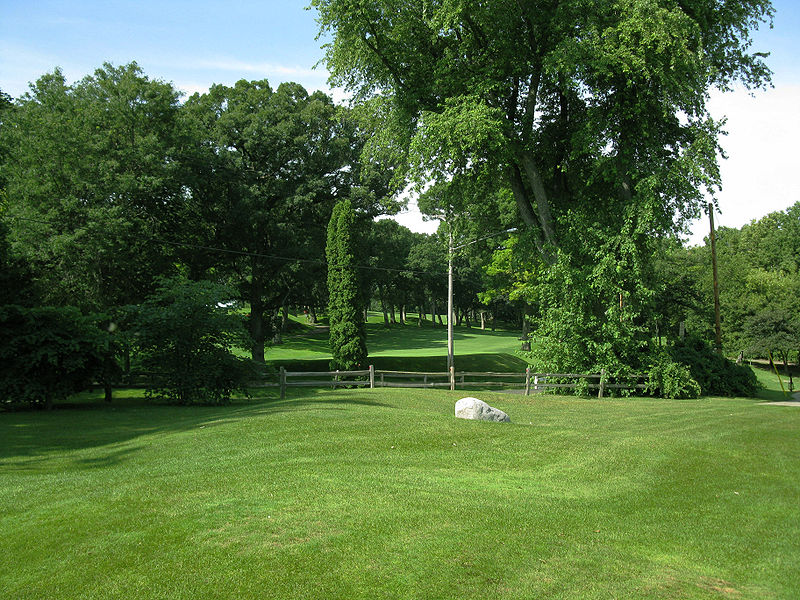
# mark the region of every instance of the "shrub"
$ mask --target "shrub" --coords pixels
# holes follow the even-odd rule
[[[759,384],[755,375],[748,366],[738,365],[713,350],[709,344],[697,338],[688,337],[684,340],[677,342],[669,349],[669,354],[673,361],[688,366],[692,376],[700,386],[702,395],[711,396],[745,396],[750,397],[755,396],[759,388]]]
[[[93,379],[102,377],[108,354],[108,334],[98,327],[97,316],[83,316],[78,309],[73,307],[47,307],[29,308],[13,305],[0,306],[0,395],[0,404],[23,404],[51,408],[54,402],[86,388]]]
[[[133,340],[140,353],[141,365],[149,373],[152,380],[146,392],[147,397],[183,404],[199,403],[208,404],[221,404],[229,401],[235,390],[246,392],[245,383],[250,372],[249,362],[232,355],[231,350],[236,340],[242,338],[242,319],[223,303],[231,296],[225,287],[209,282],[194,282],[180,278],[162,279],[155,293],[142,304],[133,308]]]
[[[669,356],[662,356],[650,369],[648,374],[647,391],[655,395],[671,399],[688,398],[698,398],[701,394],[701,386],[692,376],[690,369],[685,365],[674,362]]]

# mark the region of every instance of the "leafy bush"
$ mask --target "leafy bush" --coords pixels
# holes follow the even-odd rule
[[[93,379],[102,377],[107,360],[108,334],[98,327],[97,316],[83,316],[78,309],[73,307],[49,307],[25,308],[15,305],[0,306],[0,404],[25,404],[50,408],[54,402],[86,388]]]
[[[232,355],[231,350],[236,340],[242,337],[242,319],[223,303],[231,296],[225,287],[209,282],[194,282],[180,278],[162,279],[155,293],[142,304],[132,308],[134,325],[133,341],[141,354],[141,365],[152,377],[151,386],[145,391],[148,397],[184,404],[221,404],[229,401],[234,391],[246,391],[245,383],[250,373],[249,362]]]
[[[709,396],[727,396],[731,397],[742,396],[752,397],[757,393],[759,386],[756,376],[748,366],[738,365],[713,350],[709,344],[697,338],[688,337],[684,340],[677,342],[669,349],[669,354],[672,360],[687,366],[691,372],[692,376],[700,386],[702,395]]]
[[[698,398],[701,394],[701,386],[692,376],[690,369],[685,365],[674,362],[669,356],[662,356],[650,369],[648,374],[647,391],[658,396],[672,399],[687,398]]]

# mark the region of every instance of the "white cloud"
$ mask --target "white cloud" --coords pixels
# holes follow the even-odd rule
[[[285,76],[322,79],[327,79],[327,73],[323,70],[316,70],[309,68],[269,63],[243,61],[235,59],[209,59],[205,60],[200,60],[190,66],[196,68],[215,70],[230,71],[240,73],[277,74]]]
[[[798,168],[797,145],[800,138],[800,85],[782,85],[772,89],[750,95],[745,89],[726,94],[714,93],[709,104],[712,115],[717,118],[727,116],[726,129],[729,133],[720,141],[729,159],[720,161],[723,190],[717,195],[721,214],[714,216],[719,225],[738,227],[772,212],[783,210],[800,200],[800,193],[795,179]],[[708,221],[705,217],[694,224],[690,243],[699,244],[708,232]]]

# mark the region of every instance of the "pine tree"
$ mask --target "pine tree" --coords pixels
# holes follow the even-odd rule
[[[355,229],[355,214],[349,200],[343,200],[335,205],[328,228],[326,253],[328,265],[328,278],[329,300],[328,312],[330,325],[330,334],[329,341],[332,354],[331,369],[354,370],[363,368],[367,357],[366,334],[358,300],[360,296],[358,274],[354,264],[353,234]]]

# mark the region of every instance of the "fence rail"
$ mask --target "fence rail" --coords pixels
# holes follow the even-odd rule
[[[582,387],[598,390],[598,397],[603,398],[607,390],[634,389],[645,389],[646,385],[639,383],[645,376],[632,374],[621,378],[635,383],[610,382],[605,370],[592,374],[554,373],[535,373],[528,369],[524,372],[507,373],[485,372],[456,372],[453,368],[444,372],[426,372],[379,370],[370,365],[369,369],[352,371],[317,371],[293,372],[280,368],[278,383],[259,383],[252,387],[280,387],[280,398],[285,398],[287,387],[341,387],[356,386],[373,388],[380,387],[403,388],[449,388],[450,390],[500,386],[523,390],[525,395],[551,389],[565,389]],[[466,381],[467,377],[475,377],[484,379],[483,381]],[[313,380],[291,381],[295,379],[314,377]],[[581,380],[596,380],[596,383],[582,383]],[[367,377],[367,379],[353,379],[356,377]],[[405,381],[392,381],[397,379],[405,379]],[[570,382],[564,379],[574,379]]]

